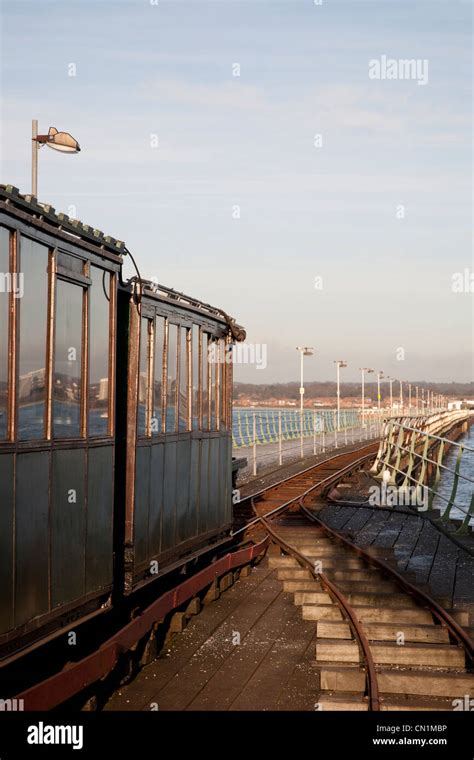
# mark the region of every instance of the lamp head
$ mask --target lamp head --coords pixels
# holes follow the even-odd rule
[[[77,141],[68,132],[60,132],[54,127],[50,127],[44,143],[49,147],[55,150],[66,153],[76,153],[80,152],[80,147]]]

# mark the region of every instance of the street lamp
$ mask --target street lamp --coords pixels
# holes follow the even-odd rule
[[[41,146],[45,145],[57,151],[72,154],[80,152],[80,147],[77,141],[68,132],[60,132],[54,127],[49,128],[48,134],[38,135],[38,120],[32,120],[32,196],[37,197],[38,173],[38,152]]]
[[[343,360],[335,360],[334,363],[336,363],[337,369],[337,430],[341,429],[340,428],[340,369],[347,367],[347,363]]]
[[[296,347],[296,350],[300,352],[300,411],[301,433],[301,458],[303,458],[303,426],[304,404],[303,405],[304,397],[303,368],[304,356],[312,356],[314,351],[313,347],[304,346],[302,347]]]
[[[399,380],[400,388],[400,412],[402,416],[403,414],[403,393],[402,380]]]
[[[409,390],[409,395],[408,412],[409,416],[411,414],[412,398],[412,387],[411,383],[408,384]]]
[[[393,380],[395,379],[390,376],[387,376],[387,380],[389,380],[390,390],[390,415],[394,414],[393,413]]]
[[[361,401],[362,403],[362,427],[365,427],[365,379],[364,374],[365,372],[369,373],[373,373],[375,371],[373,369],[364,367],[365,368],[360,368],[362,379]]]

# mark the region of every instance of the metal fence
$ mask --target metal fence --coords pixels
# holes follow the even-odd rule
[[[302,433],[305,438],[313,436],[315,432],[318,434],[332,432],[337,429],[337,413],[333,410],[304,410],[303,417],[298,410],[257,410],[233,409],[233,447],[237,449],[254,445],[262,445],[270,443],[276,443],[280,440],[285,441],[300,439]],[[360,412],[356,410],[340,411],[339,430],[354,428],[360,426]]]
[[[474,447],[471,443],[473,437],[470,431],[466,441],[459,442],[449,439],[446,434],[455,426],[461,426],[464,432],[468,431],[469,415],[462,412],[447,412],[420,419],[403,418],[387,420],[384,426],[381,444],[371,473],[390,486],[396,486],[401,496],[412,489],[414,503],[418,504],[422,493],[429,494],[422,510],[428,511],[438,508],[441,513],[440,521],[447,523],[455,512],[460,514],[462,520],[457,533],[467,533],[474,516]],[[403,503],[411,503],[406,498]]]
[[[299,410],[269,410],[235,409],[233,413],[233,446],[235,453],[246,454],[252,461],[253,476],[257,474],[257,463],[270,463],[271,459],[281,465],[284,459],[288,461],[314,454],[323,453],[327,450],[380,436],[382,417],[366,409],[363,422],[359,410],[341,410],[338,419],[336,410],[304,410],[303,416]]]

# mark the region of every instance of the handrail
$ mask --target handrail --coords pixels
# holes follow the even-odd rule
[[[461,460],[464,452],[474,453],[474,449],[463,442],[457,442],[438,433],[451,428],[453,424],[468,423],[470,419],[469,413],[453,411],[438,414],[426,419],[419,425],[407,424],[406,418],[389,420],[385,422],[378,452],[371,472],[378,480],[386,480],[385,473],[389,472],[388,484],[393,487],[397,487],[397,474],[405,477],[398,487],[402,492],[407,490],[409,481],[416,484],[416,493],[423,487],[429,494],[427,509],[432,510],[435,497],[447,503],[447,505],[440,519],[444,522],[448,522],[453,506],[465,516],[456,533],[464,534],[468,532],[470,522],[474,515],[474,492],[471,496],[468,509],[456,502],[459,482],[474,484],[474,479],[461,472]],[[454,477],[449,498],[440,493],[438,488],[441,478],[442,471],[448,472]],[[456,463],[453,468],[442,463],[446,450],[453,445],[457,451]],[[429,464],[435,467],[434,480],[430,483],[431,474]],[[431,449],[435,449],[436,459],[430,456]]]

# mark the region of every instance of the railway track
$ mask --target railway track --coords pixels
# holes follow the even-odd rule
[[[254,514],[248,526],[266,532],[280,548],[282,556],[269,556],[269,564],[276,568],[285,591],[294,593],[294,603],[300,607],[304,619],[316,621],[316,641],[315,663],[319,669],[321,693],[317,708],[327,710],[443,710],[464,709],[474,694],[473,643],[462,625],[469,625],[469,615],[461,610],[445,610],[425,591],[413,585],[411,576],[401,575],[374,550],[367,551],[353,544],[346,536],[331,529],[321,521],[313,510],[330,486],[373,456],[373,446],[333,457],[248,498]]]

